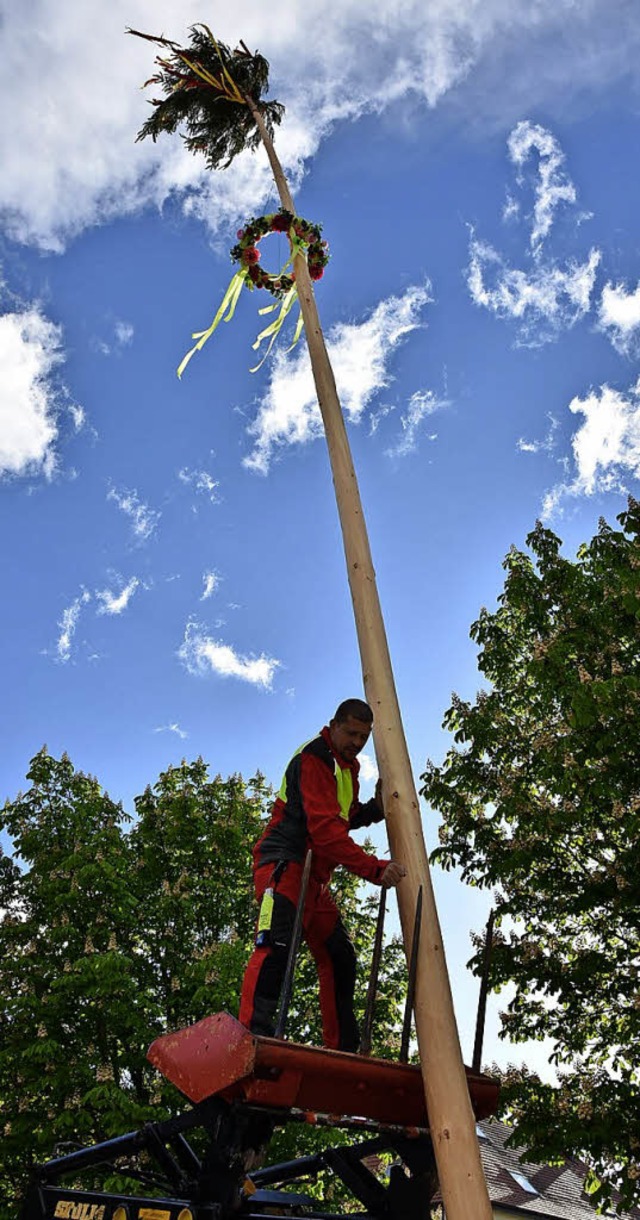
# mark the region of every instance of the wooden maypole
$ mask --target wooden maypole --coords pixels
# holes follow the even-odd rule
[[[423,890],[421,935],[415,998],[415,1021],[430,1129],[447,1220],[492,1220],[492,1211],[485,1182],[461,1052],[417,796],[405,738],[360,495],[340,402],[320,323],[307,262],[298,252],[293,264],[313,375],[328,447],[356,624],[366,697],[374,712],[374,741],[385,801],[385,817],[392,858],[404,863],[407,873],[397,890],[406,957],[410,956],[418,891]],[[296,210],[264,116],[259,92],[244,88],[233,72],[234,59],[243,71],[251,57],[245,48],[228,56],[207,30],[222,66],[217,81],[208,69],[210,86],[233,107],[248,108],[267,154],[282,207],[295,216]],[[195,50],[183,50],[162,38],[152,40],[168,48],[198,74],[200,89],[204,78]],[[141,134],[157,135],[149,122]],[[156,128],[176,129],[164,120]],[[174,97],[179,86],[171,84]]]

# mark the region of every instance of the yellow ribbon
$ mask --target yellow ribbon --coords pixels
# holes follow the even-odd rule
[[[275,340],[287,316],[298,297],[297,287],[295,283],[282,298],[279,316],[259,334],[253,345],[253,350],[257,350],[264,339],[270,337],[270,342],[264,355],[257,365],[250,369],[251,373],[258,371],[268,356]],[[258,312],[262,315],[273,312],[277,307],[277,303],[264,308]]]
[[[178,378],[181,378],[183,372],[193,355],[202,348],[214,332],[221,321],[229,322],[234,314],[237,303],[247,276],[247,268],[242,268],[232,278],[219,308],[210,327],[206,331],[192,333],[192,338],[199,340],[184,357],[177,370]]]
[[[264,355],[258,364],[249,370],[253,373],[258,371],[267,358],[275,340],[287,316],[298,298],[297,286],[295,282],[282,299],[280,312],[277,318],[259,334],[253,346],[253,350],[257,350],[264,339],[270,337],[270,342]],[[301,254],[306,260],[306,252],[303,241],[297,236],[292,225],[288,234],[291,245],[291,254],[279,273],[281,277],[289,266],[293,265],[296,255]],[[296,345],[299,340],[303,326],[303,317],[300,311],[294,334],[293,340],[287,352],[291,351]],[[278,307],[276,303],[258,311],[262,315],[272,312]]]
[[[201,23],[201,27],[206,31],[208,37],[213,44],[219,58],[223,75],[220,79],[215,78],[205,68],[189,59],[187,55],[179,50],[176,51],[177,56],[187,65],[192,72],[209,85],[225,95],[228,100],[243,105],[248,104],[226,67],[218,44],[207,24]],[[183,81],[178,81],[174,88],[178,89],[182,87]]]
[[[194,332],[191,337],[198,341],[184,357],[177,370],[179,379],[194,354],[202,349],[221,321],[229,322],[233,316],[239,297],[248,277],[248,268],[243,267],[232,277],[222,302],[209,328],[201,332]],[[275,340],[298,297],[297,284],[293,284],[280,300],[259,310],[260,315],[271,313],[280,306],[280,311],[276,319],[261,331],[253,345],[253,350],[257,350],[263,341],[269,337],[269,343],[265,353],[257,365],[250,369],[251,373],[258,371],[269,355]],[[307,259],[304,241],[298,237],[292,226],[288,234],[291,245],[291,255],[278,273],[282,277],[289,266],[293,265],[296,255],[300,254]],[[297,321],[292,343],[286,352],[291,351],[299,340],[303,326],[303,320],[301,312]]]

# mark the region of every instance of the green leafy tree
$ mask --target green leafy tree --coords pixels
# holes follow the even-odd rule
[[[155,1032],[182,1027],[219,1010],[237,1011],[242,975],[253,933],[255,918],[252,885],[252,847],[259,834],[269,792],[259,775],[247,783],[239,776],[209,780],[207,765],[200,759],[162,773],[157,784],[135,800],[137,821],[128,838],[137,873],[139,936],[138,950],[148,992],[156,998]]]
[[[447,869],[457,865],[468,883],[494,889],[496,929],[491,972],[493,989],[512,983],[516,992],[502,1016],[502,1035],[513,1041],[552,1038],[560,1084],[546,1085],[525,1068],[506,1075],[503,1099],[523,1141],[542,1159],[579,1155],[591,1166],[590,1186],[596,1201],[640,1202],[640,871],[637,864],[640,829],[640,505],[631,498],[616,530],[601,519],[597,535],[571,561],[562,555],[560,538],[539,524],[526,540],[532,556],[512,548],[505,561],[506,581],[495,613],[483,609],[470,634],[480,647],[479,666],[489,685],[471,704],[455,696],[444,720],[456,742],[441,767],[429,762],[422,792],[443,817],[437,860]],[[470,964],[479,971],[480,950]]]
[[[237,1012],[243,972],[252,945],[256,912],[252,886],[251,849],[260,832],[270,795],[260,775],[247,783],[239,776],[210,778],[203,759],[170,768],[135,801],[135,823],[104,792],[96,779],[76,771],[66,755],[57,761],[43,749],[32,761],[28,775],[30,788],[0,810],[0,827],[12,840],[16,857],[0,856],[0,1220],[14,1220],[30,1167],[69,1147],[96,1143],[184,1109],[184,1098],[147,1063],[146,1051],[153,1038],[222,1010]],[[404,984],[402,947],[396,942],[386,946],[380,980],[374,1050],[393,1054]],[[362,1010],[375,924],[375,893],[363,906],[356,878],[343,874],[339,900],[363,963],[358,994]],[[287,1035],[318,1042],[316,970],[303,953]],[[287,1157],[310,1146],[301,1129],[280,1136],[273,1155]],[[100,1182],[108,1189],[132,1188],[122,1177]],[[86,1174],[81,1181],[87,1188],[100,1181]]]
[[[266,792],[260,776],[247,785],[238,777],[209,779],[203,760],[169,769],[137,802],[138,822],[127,834],[128,819],[94,779],[75,771],[68,757],[56,760],[43,751],[32,760],[27,793],[4,805],[0,825],[11,837],[20,866],[5,856],[0,859],[0,1200],[0,1220],[11,1220],[30,1164],[51,1157],[58,1145],[95,1143],[181,1108],[180,1096],[152,1070],[145,1057],[148,1044],[159,1034],[235,1004],[253,925],[250,847],[259,830]]]
[[[128,1063],[127,1043],[142,1052],[144,1018],[132,965],[132,938],[136,902],[128,882],[129,856],[121,827],[123,814],[91,777],[77,774],[66,755],[58,762],[42,751],[31,763],[29,792],[4,806],[0,825],[12,838],[23,867],[3,857],[0,935],[0,1127],[2,1134],[0,1197],[6,1203],[31,1160],[50,1155],[55,1142],[75,1138],[86,1142],[142,1118],[145,1098],[127,1088],[124,1077]],[[6,1220],[16,1212],[12,1208],[0,1212]]]

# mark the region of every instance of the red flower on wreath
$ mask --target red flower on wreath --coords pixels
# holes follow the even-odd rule
[[[260,253],[256,247],[250,246],[243,251],[242,256],[242,260],[248,265],[256,264],[260,259]]]
[[[324,270],[323,266],[310,264],[309,269],[310,278],[315,281],[321,279],[324,274]]]
[[[291,217],[287,214],[278,213],[274,215],[271,221],[271,230],[275,232],[287,232],[291,223]]]

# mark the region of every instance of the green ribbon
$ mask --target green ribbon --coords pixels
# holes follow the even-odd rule
[[[227,322],[231,320],[243,287],[248,277],[248,268],[243,267],[232,277],[222,302],[209,328],[201,332],[194,332],[191,337],[197,341],[184,358],[176,371],[179,379],[194,354],[202,349],[221,321]],[[253,350],[257,350],[264,339],[270,339],[266,352],[258,364],[249,371],[254,372],[258,371],[270,353],[274,342],[298,297],[297,285],[294,283],[281,299],[279,316],[260,332],[253,346]],[[280,276],[292,265],[297,254],[307,257],[304,243],[291,228],[288,234],[291,245],[290,257],[281,269]],[[300,312],[295,330],[293,340],[287,352],[293,349],[299,340],[303,326],[303,318]],[[279,307],[277,302],[259,310],[260,315],[271,313]]]
[[[293,340],[290,346],[287,350],[287,353],[295,347],[301,335],[304,323],[302,312],[300,312],[294,334]]]
[[[221,320],[227,322],[232,319],[240,295],[248,273],[246,268],[242,268],[232,277],[222,302],[210,327],[206,331],[192,333],[192,338],[199,340],[184,357],[177,371],[178,378],[181,378],[182,374],[193,355],[202,348],[214,332]]]
[[[282,298],[278,317],[259,334],[253,345],[253,350],[257,350],[264,339],[271,337],[267,349],[259,363],[249,370],[253,372],[258,371],[268,356],[279,332],[285,320],[298,297],[297,288],[294,284]],[[261,309],[259,313],[263,315],[274,311],[278,307],[277,303]]]
[[[287,316],[298,298],[298,287],[294,284],[288,291],[282,299],[280,312],[277,318],[259,334],[253,346],[253,350],[257,350],[264,339],[270,338],[270,342],[264,355],[258,364],[249,370],[253,373],[258,371],[267,358]],[[296,254],[301,254],[306,260],[306,252],[304,243],[291,227],[288,235],[291,243],[291,255],[280,271],[280,277],[293,265]],[[300,311],[294,335],[293,340],[287,352],[291,351],[296,345],[299,340],[303,326],[303,317]],[[273,312],[277,307],[277,303],[259,310],[261,315]]]

